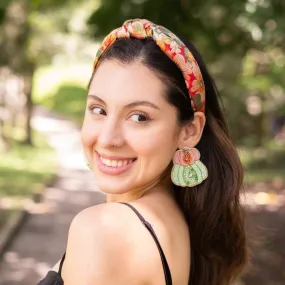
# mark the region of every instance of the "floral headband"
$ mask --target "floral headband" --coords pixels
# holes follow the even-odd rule
[[[106,36],[97,52],[94,64],[94,69],[96,68],[100,57],[118,38],[130,38],[145,39],[149,37],[153,38],[154,41],[160,48],[179,68],[182,71],[190,97],[192,107],[195,112],[198,111],[205,112],[205,87],[201,72],[197,62],[190,51],[178,37],[163,26],[159,26],[145,19],[126,20],[122,26],[114,30],[108,35]]]

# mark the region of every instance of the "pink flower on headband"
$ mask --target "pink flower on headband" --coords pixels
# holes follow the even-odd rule
[[[106,36],[97,52],[94,64],[94,69],[95,69],[101,55],[119,38],[131,38],[144,39],[148,37],[151,37],[164,53],[176,64],[183,74],[190,98],[192,107],[194,111],[198,111],[205,112],[205,87],[201,72],[198,64],[191,52],[186,46],[178,37],[163,26],[159,26],[145,19],[126,20],[122,26],[122,27],[116,29]]]

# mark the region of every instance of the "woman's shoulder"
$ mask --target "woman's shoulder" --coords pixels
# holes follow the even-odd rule
[[[70,227],[69,233],[76,232],[80,232],[84,231],[92,241],[94,236],[98,237],[99,236],[103,235],[105,240],[110,234],[116,234],[117,238],[123,237],[125,241],[127,233],[130,236],[136,235],[141,236],[137,233],[141,230],[145,231],[137,215],[126,205],[120,203],[110,202],[89,207],[83,210],[76,215],[72,221]],[[133,206],[137,209],[136,205]]]
[[[132,211],[127,206],[120,203],[114,203],[104,203],[87,208],[83,210],[76,215],[71,223],[69,231],[69,237],[71,234],[77,243],[81,244],[83,240],[86,243],[81,246],[91,246],[101,240],[109,246],[114,246],[118,245],[121,249],[124,245],[130,248],[137,246],[139,242],[143,242],[142,236],[145,236],[145,229],[142,225],[136,214]]]
[[[150,272],[151,261],[148,260],[154,248],[154,243],[150,241],[151,237],[141,223],[137,216],[125,205],[118,203],[106,203],[90,207],[85,209],[75,216],[70,226],[68,238],[65,263],[63,267],[62,276],[66,283],[72,285],[82,283],[95,282],[99,284],[120,283],[120,277],[123,284],[132,280],[132,284],[138,284],[145,282],[144,278],[149,280],[148,272]],[[133,278],[138,281],[133,283]]]

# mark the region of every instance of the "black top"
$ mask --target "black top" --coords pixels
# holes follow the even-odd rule
[[[126,205],[132,209],[136,214],[139,218],[143,224],[148,230],[152,236],[158,248],[161,258],[165,277],[166,285],[172,285],[172,281],[171,274],[166,258],[160,244],[156,235],[150,223],[148,223],[136,209],[131,205],[127,203],[120,203]],[[40,281],[37,285],[61,285],[65,284],[61,276],[62,267],[65,257],[65,252],[60,262],[60,264],[58,272],[53,271],[49,271],[44,279]]]

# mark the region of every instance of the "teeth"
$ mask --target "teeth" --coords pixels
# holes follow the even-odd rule
[[[132,162],[132,160],[127,160],[119,161],[106,159],[100,156],[100,161],[101,159],[102,163],[110,167],[119,167],[124,166]]]

